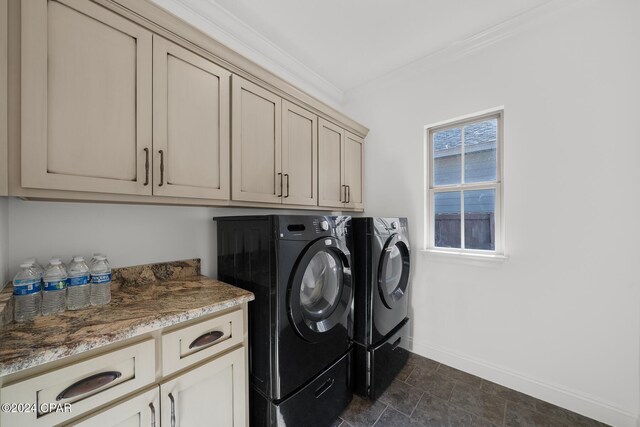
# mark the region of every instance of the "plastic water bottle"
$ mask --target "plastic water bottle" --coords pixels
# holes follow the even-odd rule
[[[45,270],[43,279],[42,310],[42,315],[48,315],[64,311],[66,307],[67,273],[66,269],[59,258],[51,258],[49,264]]]
[[[90,298],[91,304],[95,306],[109,303],[111,299],[111,269],[106,256],[98,254],[94,256],[94,261],[91,265],[91,294]]]
[[[13,281],[14,315],[15,322],[25,322],[31,320],[40,315],[41,311],[40,277],[30,262],[20,263],[20,269]]]
[[[67,290],[67,309],[74,310],[85,308],[90,305],[91,286],[90,279],[90,270],[85,262],[83,257],[79,256],[75,256],[69,265],[68,271]]]
[[[28,259],[23,262],[32,264],[32,269],[36,271],[39,275],[41,280],[44,273],[44,269],[38,262],[36,258],[30,258]]]

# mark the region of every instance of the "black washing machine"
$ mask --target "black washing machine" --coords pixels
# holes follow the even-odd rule
[[[352,315],[353,289],[351,273],[351,255],[347,245],[347,237],[350,232],[351,220],[349,216],[273,216],[262,216],[213,218],[217,221],[218,261],[218,279],[255,293],[255,301],[249,304],[250,419],[252,427],[265,426],[329,426],[352,400]]]
[[[408,315],[408,290],[410,270],[410,248],[408,236],[408,224],[406,218],[378,218],[365,217],[352,219],[352,227],[355,288],[354,311],[354,388],[357,393],[376,400],[384,391],[407,361],[409,352],[400,346],[402,338],[407,334],[409,320]]]

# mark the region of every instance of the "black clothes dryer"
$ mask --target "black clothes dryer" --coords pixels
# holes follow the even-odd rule
[[[408,290],[410,270],[410,248],[408,236],[408,224],[406,218],[364,218],[353,218],[353,250],[355,287],[354,310],[354,339],[355,343],[354,378],[354,386],[357,393],[373,399],[378,398],[405,364],[410,353],[399,345],[408,328]]]
[[[249,334],[250,418],[251,426],[329,426],[352,399],[351,369],[352,319],[353,290],[351,272],[351,255],[347,245],[347,236],[350,232],[351,218],[347,216],[275,216],[262,216],[213,218],[217,221],[218,259],[218,279],[255,293],[255,301],[249,305]]]

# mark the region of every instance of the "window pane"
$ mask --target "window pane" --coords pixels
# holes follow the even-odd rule
[[[434,163],[433,179],[434,185],[461,184],[461,158],[462,128],[455,128],[442,131],[433,132],[433,147]]]
[[[439,192],[434,194],[435,224],[435,246],[440,247],[461,248],[461,195],[459,191],[453,192]]]
[[[489,181],[494,181],[496,178],[496,152],[497,130],[497,118],[488,120],[468,125],[464,127],[465,175],[465,183],[471,183]]]
[[[489,189],[487,190],[464,191],[465,245],[465,249],[495,250],[495,189]]]

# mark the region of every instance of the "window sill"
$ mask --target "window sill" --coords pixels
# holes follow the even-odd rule
[[[440,250],[436,249],[424,249],[419,252],[429,258],[457,262],[477,264],[501,264],[510,258],[507,255],[497,254],[487,254]]]

